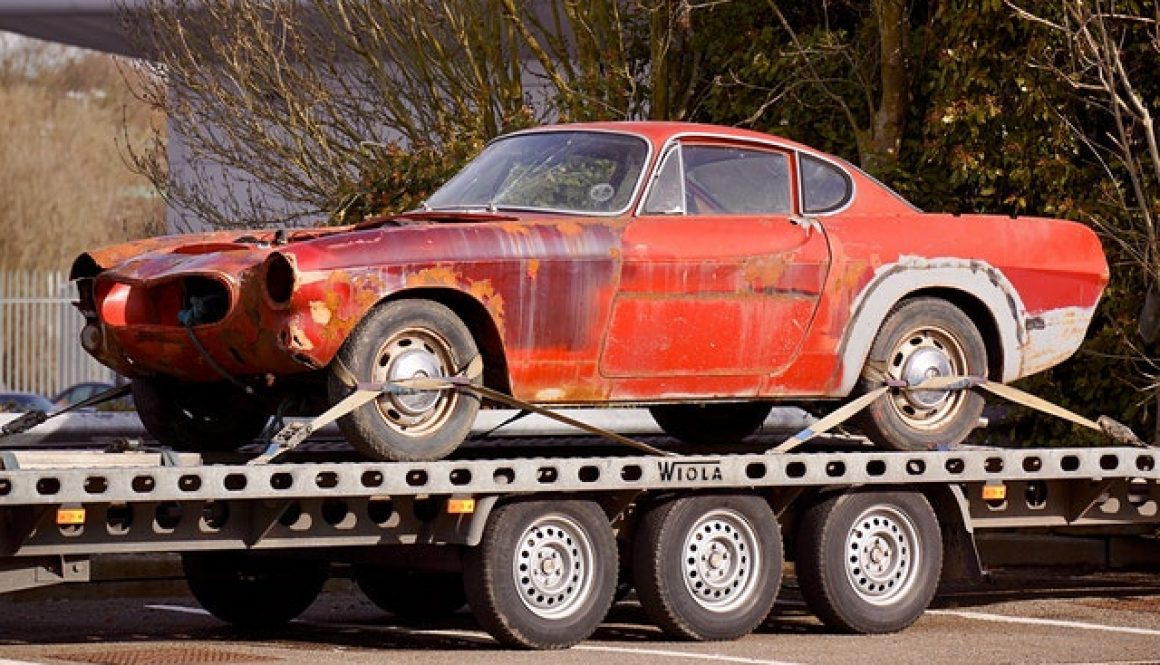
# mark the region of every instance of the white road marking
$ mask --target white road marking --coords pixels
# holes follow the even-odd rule
[[[1106,625],[1072,621],[1012,616],[957,610],[928,610],[927,614],[938,615],[957,616],[963,618],[992,622],[1059,627],[1152,636],[1160,636],[1160,630],[1153,629]]]
[[[572,648],[576,650],[623,654],[658,656],[699,660],[705,660],[717,662],[739,663],[751,665],[800,665],[794,662],[759,659],[736,656],[730,656],[717,653],[704,653],[623,647],[606,646],[583,643]]]
[[[731,656],[715,653],[700,653],[694,652],[609,646],[584,643],[571,648],[574,650],[621,654],[646,655],[751,665],[801,665],[793,662]],[[340,628],[370,630],[379,630],[405,634],[445,637],[451,637],[494,644],[494,639],[482,631],[469,631],[449,629],[416,629],[394,626],[370,626],[343,623],[339,624],[329,623],[301,622],[309,625],[322,626],[332,628]]]
[[[160,604],[151,604],[144,607],[147,609],[197,615],[206,616],[210,616],[209,612],[201,608],[185,606]]]
[[[25,661],[21,661],[5,659],[0,659],[0,665],[44,665],[44,663],[36,662]]]

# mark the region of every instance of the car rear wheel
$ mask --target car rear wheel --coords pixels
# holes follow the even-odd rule
[[[913,385],[929,378],[953,376],[985,376],[987,372],[987,352],[980,333],[964,312],[944,300],[925,297],[904,301],[887,316],[872,345],[859,385],[860,392],[867,392],[881,386],[884,380],[904,381]],[[973,390],[943,391],[908,391],[895,389],[874,402],[858,415],[857,420],[864,434],[881,447],[896,450],[923,450],[957,446],[977,426],[984,404],[983,397]]]
[[[735,443],[758,431],[770,413],[772,405],[765,402],[739,402],[716,404],[674,404],[656,405],[649,408],[650,414],[665,433],[683,442],[693,444]]]
[[[454,376],[467,366],[478,354],[474,339],[465,325],[450,309],[438,303],[424,300],[401,300],[383,304],[370,312],[347,339],[332,366],[329,378],[329,396],[332,403],[337,403],[351,393],[347,373],[359,382],[379,383],[403,379]],[[354,448],[372,460],[428,461],[441,459],[457,448],[469,432],[479,408],[478,396],[459,390],[442,390],[402,394],[386,393],[339,419],[340,429]]]
[[[184,451],[227,451],[252,442],[261,434],[269,419],[269,414],[255,401],[230,384],[224,383],[200,384],[175,382],[162,379],[135,379],[130,386],[138,415],[144,427],[160,444]]]

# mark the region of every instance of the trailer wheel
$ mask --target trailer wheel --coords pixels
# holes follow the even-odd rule
[[[828,626],[859,634],[896,632],[910,625],[922,615],[936,591],[942,568],[942,541],[937,518],[926,498],[917,492],[866,492],[841,493],[815,505],[803,514],[798,531],[795,567],[801,590],[809,608]]]
[[[540,649],[566,648],[592,635],[611,607],[618,569],[616,540],[605,513],[594,503],[584,500],[512,502],[495,510],[490,516],[480,546],[468,549],[464,564],[464,585],[470,607],[480,624],[496,639],[509,646]]]
[[[328,577],[328,563],[319,561],[279,559],[232,552],[183,553],[183,566],[190,591],[203,608],[222,621],[244,628],[267,628],[282,625],[297,617],[315,601]]]
[[[759,430],[771,412],[772,404],[765,402],[740,402],[715,404],[666,404],[649,407],[649,411],[654,420],[665,433],[683,442],[692,444],[727,443],[738,442]]]
[[[241,391],[226,383],[198,384],[139,378],[132,381],[131,388],[136,410],[144,428],[161,444],[182,451],[228,451],[253,442],[262,432],[270,416]]]
[[[328,389],[331,403],[338,403],[351,392],[348,373],[358,380],[375,383],[401,379],[452,376],[470,363],[477,354],[477,347],[469,330],[454,312],[439,303],[425,300],[399,300],[377,306],[360,322],[341,348],[329,374]],[[441,459],[456,449],[469,433],[479,407],[479,399],[474,395],[456,390],[444,390],[404,394],[386,394],[340,418],[338,423],[344,435],[357,451],[374,460],[428,461]]]
[[[366,565],[355,567],[354,578],[361,591],[378,607],[400,618],[410,621],[429,621],[444,618],[453,614],[466,604],[462,574],[446,572],[428,572],[405,569]]]
[[[779,589],[783,563],[780,529],[768,503],[754,496],[707,495],[673,500],[652,509],[643,518],[636,533],[634,565],[635,583],[641,604],[652,621],[672,637],[696,640],[727,640],[741,637],[753,631],[770,612]]]

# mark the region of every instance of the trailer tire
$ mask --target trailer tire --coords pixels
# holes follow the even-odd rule
[[[328,578],[328,564],[322,561],[285,559],[232,552],[183,553],[182,558],[187,583],[192,594],[202,607],[215,617],[236,626],[254,629],[278,627],[297,617],[313,603]]]
[[[940,579],[942,563],[942,541],[938,520],[928,501],[921,493],[903,491],[891,492],[858,491],[838,494],[813,505],[803,513],[798,529],[795,568],[802,594],[810,610],[828,626],[850,633],[865,634],[893,633],[907,627],[921,616],[933,597]]]
[[[355,567],[354,574],[355,582],[367,598],[379,608],[407,621],[423,622],[441,619],[452,615],[466,604],[462,575],[458,573],[417,571],[408,569],[369,565]]]
[[[765,402],[739,402],[733,403],[689,404],[663,404],[649,407],[649,412],[659,427],[668,435],[688,444],[736,443],[755,433],[761,428],[772,409],[772,404]]]
[[[784,559],[778,522],[768,503],[758,497],[742,495],[707,495],[671,500],[652,509],[643,517],[636,534],[634,565],[635,583],[639,599],[648,617],[668,635],[688,640],[731,640],[747,635],[760,625],[769,613],[779,590]]]
[[[557,649],[570,647],[591,635],[610,609],[617,580],[618,563],[616,539],[604,511],[591,501],[566,500],[562,501],[526,501],[506,504],[491,513],[479,546],[468,549],[464,561],[464,586],[470,607],[480,624],[504,645],[535,649]]]

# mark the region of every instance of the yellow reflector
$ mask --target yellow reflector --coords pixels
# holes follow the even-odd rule
[[[83,525],[86,517],[86,510],[82,507],[75,507],[71,508],[63,507],[57,509],[56,522],[58,526],[70,526]]]
[[[470,514],[475,512],[475,499],[471,498],[452,498],[448,500],[447,509],[448,514]]]
[[[1006,496],[1006,486],[1002,484],[994,484],[988,483],[983,486],[982,491],[982,496],[983,500],[992,501],[996,501],[1005,500]]]

